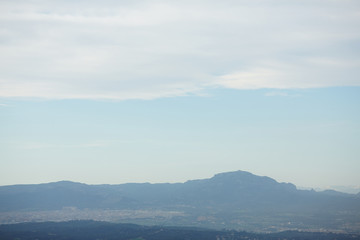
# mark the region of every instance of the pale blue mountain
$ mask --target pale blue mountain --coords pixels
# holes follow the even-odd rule
[[[90,185],[65,181],[44,184],[26,185],[16,185],[0,187],[0,212],[6,212],[53,211],[71,207],[80,210],[136,210],[159,211],[175,211],[183,213],[181,217],[167,219],[165,224],[180,225],[193,225],[219,228],[223,227],[239,228],[250,225],[256,230],[256,226],[261,226],[261,230],[275,225],[279,229],[308,229],[312,227],[330,229],[343,229],[348,228],[352,231],[359,231],[360,215],[360,194],[349,194],[333,191],[298,190],[295,185],[288,183],[280,183],[271,178],[254,175],[248,172],[238,171],[218,174],[209,179],[191,180],[184,183],[161,183],[157,184],[143,183],[133,183],[114,185]],[[135,218],[127,221],[137,223]],[[147,219],[149,224],[155,219]]]

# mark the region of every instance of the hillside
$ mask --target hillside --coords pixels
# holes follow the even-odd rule
[[[224,228],[247,229],[263,231],[271,231],[293,229],[324,229],[360,232],[360,195],[344,194],[332,191],[317,192],[297,189],[292,183],[279,183],[272,178],[258,176],[242,171],[217,174],[209,179],[193,180],[182,183],[168,184],[133,183],[114,185],[89,185],[65,181],[53,183],[33,185],[17,185],[0,187],[0,211],[3,212],[0,222],[18,222],[32,220],[38,221],[55,220],[90,219],[151,224],[156,223],[170,225],[195,226],[202,226],[216,228]],[[33,217],[36,212],[37,218]]]
[[[84,221],[71,221],[58,223],[51,222],[39,223],[32,223],[9,225],[0,225],[0,238],[3,240],[11,240],[15,239],[30,240],[36,239],[49,240],[71,240],[75,239],[80,240],[95,240],[99,239],[108,240],[183,240],[215,240],[219,239],[226,240],[259,240],[263,239],[272,240],[285,240],[289,239],[298,240],[311,240],[315,239],[330,240],[359,240],[360,236],[352,234],[341,234],[318,232],[307,232],[289,231],[277,233],[266,234],[243,232],[224,230],[215,230],[195,228],[154,226],[142,226],[130,224],[113,224],[104,222]]]

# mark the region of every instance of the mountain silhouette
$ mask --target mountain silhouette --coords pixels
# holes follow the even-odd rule
[[[224,225],[231,227],[237,226],[244,221],[252,221],[256,225],[258,221],[261,226],[268,224],[285,224],[285,222],[298,222],[298,225],[315,222],[325,221],[327,226],[343,225],[343,226],[360,224],[360,198],[359,194],[347,194],[334,191],[317,192],[312,190],[299,190],[292,183],[280,183],[269,177],[258,176],[244,171],[237,171],[217,174],[213,177],[208,179],[192,180],[182,183],[160,183],[156,184],[144,183],[132,183],[113,185],[90,185],[65,181],[44,184],[0,186],[0,212],[41,211],[59,210],[69,207],[78,209],[115,210],[167,210],[184,212],[184,219],[177,219],[184,225],[199,224],[193,219],[206,219],[202,223],[217,227]],[[175,219],[171,223],[176,224]]]

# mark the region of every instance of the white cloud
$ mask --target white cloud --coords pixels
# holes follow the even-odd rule
[[[228,88],[243,89],[248,89],[269,88],[289,88],[289,85],[284,87],[284,82],[278,80],[282,79],[281,72],[275,71],[271,69],[265,69],[261,68],[259,69],[253,69],[248,71],[238,72],[230,74],[225,75],[220,77],[218,84]]]
[[[335,1],[243,1],[159,1],[53,1],[39,1],[35,2],[21,1],[1,1],[0,6],[0,64],[0,97],[80,98],[103,99],[148,99],[204,93],[208,87],[220,87],[242,89],[271,88],[303,88],[337,86],[359,86],[360,16],[360,4],[357,0]]]
[[[255,89],[264,88],[287,89],[295,89],[326,87],[339,86],[360,86],[360,82],[357,76],[360,66],[357,61],[346,61],[336,60],[329,58],[303,58],[298,57],[295,62],[288,63],[275,61],[264,63],[259,63],[260,67],[252,68],[227,74],[220,76],[216,79],[215,83],[223,87],[238,89]]]

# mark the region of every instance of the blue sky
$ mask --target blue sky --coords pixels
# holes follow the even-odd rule
[[[301,186],[324,187],[335,185],[360,185],[360,145],[360,30],[360,1],[325,1],[321,0],[305,1],[165,1],[35,1],[1,1],[0,6],[0,120],[0,185],[56,181],[64,179],[89,183],[156,182],[175,182],[208,177],[218,172],[244,170]]]
[[[185,181],[189,179],[209,177],[216,173],[241,169],[261,175],[268,175],[280,181],[292,182],[301,186],[324,187],[332,185],[355,185],[359,183],[360,127],[359,103],[360,99],[360,88],[348,87],[280,91],[271,89],[253,90],[219,90],[209,91],[208,96],[193,96],[147,100],[131,100],[116,102],[92,100],[63,100],[41,101],[7,100],[1,110],[1,178],[2,184],[47,182],[65,179],[89,183],[156,182],[172,182]]]

